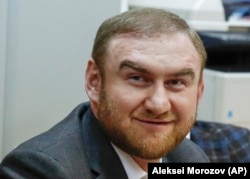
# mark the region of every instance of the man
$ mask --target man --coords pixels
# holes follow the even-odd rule
[[[203,91],[203,81],[202,74],[206,58],[206,52],[198,35],[184,21],[174,14],[158,9],[146,8],[131,10],[113,17],[103,22],[97,33],[92,53],[92,57],[88,62],[86,71],[85,88],[90,100],[78,106],[65,119],[48,131],[24,143],[8,154],[2,162],[3,174],[11,178],[97,178],[141,178],[147,171],[147,163],[152,162],[210,162],[206,156],[199,147],[189,140],[185,138],[195,123],[197,106]]]

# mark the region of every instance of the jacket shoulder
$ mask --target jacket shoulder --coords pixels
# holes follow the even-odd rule
[[[6,176],[17,176],[13,178],[18,178],[21,176],[28,176],[32,178],[32,174],[35,174],[35,176],[39,176],[42,178],[73,178],[83,178],[91,174],[86,161],[85,150],[84,145],[82,141],[81,122],[82,117],[84,113],[88,108],[87,104],[83,103],[76,107],[67,117],[47,131],[32,138],[23,143],[14,149],[7,155],[6,155],[1,164]],[[72,171],[82,171],[76,174]],[[17,169],[23,173],[16,173]]]
[[[174,150],[167,155],[167,160],[171,162],[186,163],[209,163],[210,161],[207,156],[201,148],[192,141],[188,139],[184,139]]]

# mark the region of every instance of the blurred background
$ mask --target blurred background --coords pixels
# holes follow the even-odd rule
[[[158,7],[174,12],[186,20],[200,35],[208,52],[208,63],[204,72],[205,86],[205,92],[198,110],[198,120],[215,121],[237,125],[250,128],[249,106],[250,95],[250,1],[246,0],[171,0],[111,0],[107,1],[87,0],[0,0],[0,159],[17,145],[30,138],[48,129],[61,120],[78,104],[88,99],[84,89],[84,74],[86,63],[90,56],[94,38],[97,28],[103,20],[120,12],[135,8],[146,7]]]

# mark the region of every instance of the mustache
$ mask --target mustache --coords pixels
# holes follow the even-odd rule
[[[161,114],[155,114],[150,111],[147,111],[143,112],[134,112],[132,115],[133,118],[146,119],[168,119],[175,120],[177,119],[177,115],[172,112],[165,112]]]

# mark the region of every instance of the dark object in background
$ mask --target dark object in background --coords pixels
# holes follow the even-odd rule
[[[222,0],[223,5],[224,7],[225,15],[225,19],[226,21],[230,19],[232,16],[236,16],[237,15],[239,19],[249,19],[250,21],[250,0]]]
[[[198,32],[202,40],[207,51],[208,58],[206,68],[226,72],[250,72],[250,32],[231,32],[211,31],[202,31]]]

